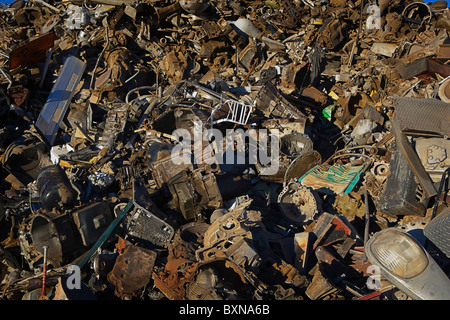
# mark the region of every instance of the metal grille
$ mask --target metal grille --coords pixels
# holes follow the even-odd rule
[[[446,136],[450,136],[450,104],[436,99],[423,99],[407,97],[394,97],[393,100],[396,113],[396,119],[398,120],[402,130],[408,130],[430,132],[439,133]]]

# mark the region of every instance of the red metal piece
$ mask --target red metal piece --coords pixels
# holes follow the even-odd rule
[[[41,296],[46,296],[45,291],[46,276],[47,258],[47,246],[44,246],[43,248],[44,252],[43,254],[44,258],[43,265],[43,272],[42,285],[42,289]]]

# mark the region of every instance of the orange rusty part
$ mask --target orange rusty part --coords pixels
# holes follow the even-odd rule
[[[171,300],[180,300],[185,296],[185,292],[184,285],[192,280],[194,276],[198,273],[198,263],[193,262],[187,259],[181,258],[176,258],[168,261],[166,265],[165,270],[157,273],[153,273],[152,276],[153,277],[155,286],[162,292]]]
[[[53,47],[54,43],[55,36],[52,32],[47,34],[29,42],[13,50],[9,53],[10,65],[10,69],[14,69],[20,66],[27,65],[32,65],[45,59],[47,55],[48,50]]]

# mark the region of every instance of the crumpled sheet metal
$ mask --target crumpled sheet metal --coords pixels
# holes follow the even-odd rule
[[[119,255],[116,260],[113,268],[108,275],[108,279],[115,287],[116,295],[122,298],[130,298],[135,295],[150,281],[151,275],[151,271],[155,263],[157,253],[153,251],[127,243],[123,240],[119,240],[118,246],[120,249]]]
[[[81,299],[164,300],[325,300],[412,299],[385,278],[378,285],[374,267],[365,254],[368,241],[387,228],[398,228],[414,237],[448,276],[450,272],[445,243],[445,213],[450,203],[447,181],[449,151],[449,53],[450,9],[440,1],[432,4],[414,0],[371,3],[349,0],[305,1],[95,0],[90,2],[18,1],[0,11],[0,269],[1,299]],[[267,163],[248,163],[254,141],[226,143],[230,129],[234,140],[239,131],[264,130],[279,143],[278,172],[266,174]],[[70,180],[71,202],[47,201],[37,177],[48,166],[58,166],[58,177]],[[201,134],[204,139],[191,141],[189,161],[175,164],[172,153],[184,144],[178,133]],[[82,266],[81,291],[71,295],[67,280],[72,266]],[[229,158],[219,152],[221,147],[239,154]],[[423,232],[430,221],[434,231],[430,239]],[[277,151],[257,143],[256,151]],[[39,296],[44,284],[48,296]],[[47,272],[43,283],[44,259]]]

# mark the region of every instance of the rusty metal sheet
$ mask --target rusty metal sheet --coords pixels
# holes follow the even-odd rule
[[[442,44],[441,46],[440,44],[439,50],[437,54],[436,59],[450,59],[450,45],[448,44]]]
[[[45,59],[47,55],[49,49],[53,47],[55,38],[55,33],[48,33],[19,47],[15,49],[9,53],[9,65],[10,69],[14,69],[20,66],[27,66],[32,65]]]
[[[138,294],[143,287],[151,281],[151,275],[155,261],[157,256],[156,252],[140,247],[131,244],[127,244],[117,258],[112,270],[108,275],[108,281],[112,283],[115,287],[115,291],[116,295],[122,298],[130,298]]]
[[[394,43],[374,43],[372,46],[371,51],[377,54],[384,55],[382,56],[392,57],[394,53],[398,47],[398,45]]]

